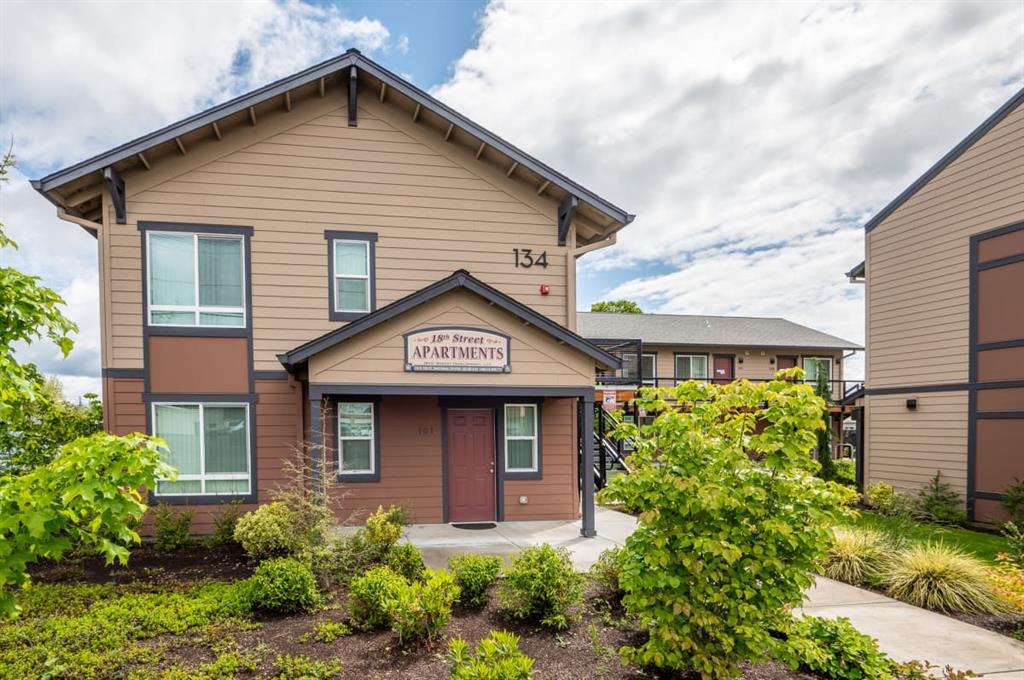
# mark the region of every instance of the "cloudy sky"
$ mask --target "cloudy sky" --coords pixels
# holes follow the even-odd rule
[[[841,275],[863,258],[863,223],[1024,84],[1024,2],[830,3],[338,2],[24,2],[0,1],[0,141],[13,143],[20,167],[0,193],[0,218],[22,249],[0,257],[61,291],[81,329],[73,355],[63,362],[46,345],[29,346],[19,355],[60,376],[71,396],[98,389],[99,347],[95,241],[79,228],[56,219],[52,208],[26,182],[354,46],[529,152],[639,216],[614,247],[581,260],[580,306],[609,297],[633,297],[648,311],[785,317],[855,341],[863,341],[863,291]]]

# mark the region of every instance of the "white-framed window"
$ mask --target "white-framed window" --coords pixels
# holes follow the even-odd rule
[[[154,492],[156,496],[169,496],[246,495],[251,494],[249,404],[239,403],[174,403],[152,403],[153,434],[166,440],[169,452],[167,463],[179,470],[176,481],[160,480]]]
[[[830,382],[832,378],[832,357],[802,357],[802,365],[805,375],[805,382],[812,384],[817,382],[819,375],[824,374]]]
[[[538,460],[538,437],[537,404],[505,404],[504,409],[505,449],[505,471],[510,472],[535,472],[539,471]]]
[[[675,357],[675,379],[680,381],[685,380],[708,380],[708,356],[704,354],[677,354]]]
[[[640,366],[638,366],[637,359],[637,353],[623,353],[621,357],[622,362],[621,377],[635,381],[640,377],[639,367],[642,367],[643,373],[642,385],[647,386],[656,386],[657,382],[656,369],[656,353],[643,353]]]
[[[243,237],[238,235],[147,231],[147,267],[148,323],[153,326],[201,326],[242,327],[246,326],[245,311],[245,251]]]
[[[334,300],[334,312],[343,313],[368,313],[371,309],[371,246],[368,241],[362,240],[334,239],[332,243]]]
[[[337,407],[338,431],[337,462],[338,472],[345,475],[358,474],[372,475],[376,473],[374,405],[372,402],[338,402]]]

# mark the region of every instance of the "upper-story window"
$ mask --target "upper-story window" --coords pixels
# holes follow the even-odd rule
[[[149,231],[146,235],[147,239],[148,304],[149,324],[155,326],[203,326],[242,327],[246,326],[244,290],[245,270],[243,237],[233,235]]]
[[[657,383],[656,368],[656,353],[643,353],[638,362],[638,357],[636,353],[623,353],[621,357],[622,363],[621,376],[634,382],[640,379],[641,384],[645,386],[655,386]]]
[[[816,383],[820,375],[824,375],[830,382],[832,378],[832,359],[829,357],[803,357],[802,362],[805,375],[805,381],[809,383]]]
[[[334,320],[351,320],[367,314],[376,308],[375,293],[375,250],[376,234],[363,232],[348,232],[326,231],[325,236],[329,245],[328,251],[329,269],[329,319]]]
[[[707,355],[676,354],[675,359],[675,376],[676,380],[706,380],[708,377],[708,359]]]

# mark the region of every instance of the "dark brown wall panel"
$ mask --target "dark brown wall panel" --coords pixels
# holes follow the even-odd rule
[[[999,526],[1010,519],[1009,514],[1000,501],[988,499],[975,499],[975,521]]]
[[[1019,230],[979,241],[978,249],[978,263],[983,263],[1024,253],[1024,230]]]
[[[1015,411],[1024,412],[1024,388],[1003,388],[1001,389],[980,389],[977,393],[976,409],[979,413],[984,412]]]
[[[579,515],[579,505],[577,497],[575,403],[574,399],[545,399],[542,408],[542,468],[543,478],[539,480],[508,480],[504,482],[504,501],[505,521],[532,520],[576,519]],[[528,496],[528,503],[522,506],[518,500],[521,495]]]
[[[978,491],[991,492],[1002,492],[1017,479],[1024,479],[1024,419],[978,419],[976,426],[977,449],[975,462],[976,482],[975,486]]]
[[[1024,347],[1011,347],[1009,348],[981,351],[977,352],[977,379],[982,382],[993,381],[1019,380],[1024,379]]]
[[[155,393],[228,393],[245,394],[249,393],[247,342],[246,338],[184,337],[154,336],[149,338],[149,354],[150,390]]]
[[[1024,261],[983,270],[978,272],[978,314],[977,341],[981,343],[998,342],[1024,338]]]

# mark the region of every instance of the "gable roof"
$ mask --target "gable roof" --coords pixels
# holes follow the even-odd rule
[[[469,290],[514,316],[553,336],[558,340],[589,356],[606,367],[616,369],[620,367],[619,359],[580,336],[474,277],[467,270],[457,270],[447,277],[345,325],[278,356],[281,363],[290,370],[313,356],[400,315],[413,308],[424,304],[448,292],[459,289]]]
[[[418,108],[429,110],[445,122],[469,134],[483,145],[477,153],[478,158],[486,146],[504,155],[516,165],[507,173],[510,177],[516,168],[524,168],[545,181],[538,193],[542,192],[549,184],[587,204],[610,221],[605,237],[630,223],[635,217],[462,115],[368,58],[353,48],[341,55],[169,125],[32,182],[34,188],[59,207],[68,208],[53,191],[88,176],[103,172],[107,168],[127,161],[135,164],[140,162],[139,155],[154,147],[174,142],[189,133],[216,125],[219,121],[274,98],[285,96],[297,88],[318,83],[323,89],[323,78],[340,75],[346,83],[350,77],[340,72],[350,67],[355,67],[357,76],[370,77],[381,84],[381,101],[388,88],[403,95]]]
[[[584,337],[592,340],[635,339],[647,344],[810,349],[835,350],[864,350],[860,345],[781,318],[773,318],[656,314],[631,314],[580,312],[576,315],[578,332]]]
[[[1022,88],[972,132],[880,211],[865,224],[865,229],[868,233],[877,226],[971,147],[977,141],[1024,102],[1024,88]]]

